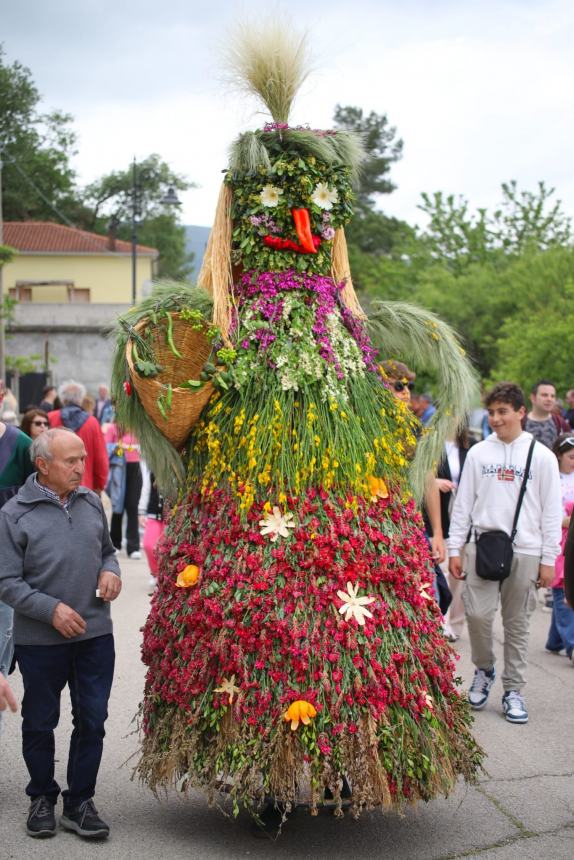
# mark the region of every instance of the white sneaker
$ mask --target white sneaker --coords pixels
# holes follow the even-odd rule
[[[129,554],[129,558],[133,560],[140,560],[142,559],[142,555],[140,551],[135,551]]]
[[[479,710],[485,706],[489,696],[490,690],[495,680],[496,675],[494,666],[491,670],[487,671],[479,668],[475,669],[473,680],[468,692],[468,699],[472,709]]]
[[[157,580],[154,576],[150,576],[148,583],[148,592],[147,592],[149,596],[153,595],[157,587]]]
[[[508,691],[503,695],[502,702],[503,710],[507,721],[522,724],[528,722],[528,715],[523,697],[519,691]]]
[[[449,643],[453,643],[459,640],[459,636],[452,631],[451,627],[447,623],[443,623],[443,632],[445,637]]]

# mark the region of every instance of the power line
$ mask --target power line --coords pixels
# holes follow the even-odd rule
[[[83,230],[75,225],[64,215],[59,211],[36,184],[19,165],[15,159],[8,155],[0,144],[0,159],[2,157],[14,167],[17,171],[28,183],[51,210],[70,228],[81,231],[89,241],[91,241],[101,254],[103,247],[93,239],[88,231]],[[115,253],[104,247],[103,249],[106,254],[110,254]]]

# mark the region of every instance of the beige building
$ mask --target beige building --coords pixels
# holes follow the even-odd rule
[[[18,253],[14,260],[4,266],[4,290],[21,303],[70,303],[123,304],[131,302],[132,282],[132,246],[128,242],[49,222],[6,222],[4,226],[4,243],[16,249]],[[153,278],[158,256],[158,250],[146,246],[136,245],[136,285],[138,298]]]
[[[94,393],[100,382],[109,380],[113,347],[106,334],[119,315],[132,305],[132,268],[131,243],[49,222],[6,222],[4,226],[4,243],[17,249],[17,256],[3,268],[4,292],[17,300],[14,321],[8,326],[7,356],[40,356],[37,370],[48,369],[56,384],[70,377],[80,380]],[[136,283],[138,299],[150,289],[159,255],[157,249],[137,245]]]

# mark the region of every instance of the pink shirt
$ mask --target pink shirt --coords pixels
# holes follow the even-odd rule
[[[128,432],[123,434],[120,440],[117,424],[110,424],[105,433],[104,437],[106,444],[111,443],[120,443],[125,453],[125,458],[127,463],[135,463],[140,462],[140,446],[135,436]]]
[[[555,562],[555,576],[551,588],[564,588],[564,566],[565,560],[564,555],[567,536],[568,528],[562,528],[561,551]],[[574,501],[569,501],[565,500],[565,495],[563,492],[563,500],[564,516],[572,516],[574,511]]]

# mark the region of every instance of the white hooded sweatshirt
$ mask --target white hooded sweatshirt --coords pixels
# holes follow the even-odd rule
[[[470,449],[467,456],[455,500],[449,529],[448,548],[450,556],[458,556],[467,539],[471,525],[476,531],[502,530],[510,535],[532,435],[523,431],[512,443],[505,444],[494,433]],[[542,564],[553,565],[560,551],[562,512],[560,478],[557,458],[545,445],[536,442],[527,486],[519,516],[514,549],[517,554],[539,556]]]

